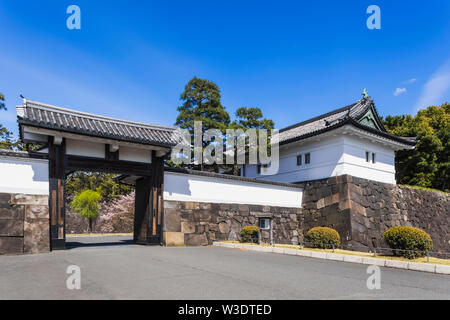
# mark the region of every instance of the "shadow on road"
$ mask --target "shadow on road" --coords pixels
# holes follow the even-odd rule
[[[132,236],[87,236],[85,237],[68,237],[66,241],[66,249],[71,249],[87,247],[102,247],[121,246],[132,245],[134,244]]]
[[[120,242],[104,242],[94,243],[96,242],[89,243],[73,241],[70,241],[66,242],[66,249],[72,249],[82,247],[98,247],[117,246],[130,245],[134,244],[133,240],[120,240]]]

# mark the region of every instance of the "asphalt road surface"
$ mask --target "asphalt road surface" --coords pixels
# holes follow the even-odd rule
[[[385,268],[381,268],[381,289],[369,290],[366,285],[367,279],[370,275],[366,273],[368,265],[364,265],[277,254],[253,252],[243,250],[211,247],[176,247],[142,246],[132,244],[129,237],[123,236],[106,237],[69,238],[69,249],[45,254],[14,256],[0,256],[0,299],[443,299],[450,299],[450,276]],[[66,280],[70,275],[65,272],[70,265],[80,266],[81,274],[81,289],[68,290]]]

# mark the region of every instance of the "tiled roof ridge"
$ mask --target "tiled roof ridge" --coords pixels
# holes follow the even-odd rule
[[[286,131],[296,128],[315,121],[322,119],[326,120],[326,118],[338,113],[341,112],[348,110],[349,111],[355,107],[363,101],[368,101],[368,100],[362,99],[356,102],[345,106],[317,116],[303,121],[289,126],[281,129],[279,131],[280,133]],[[371,101],[370,97],[369,99]]]
[[[151,124],[140,122],[115,118],[96,114],[65,108],[44,103],[27,99],[24,106],[20,106],[17,108],[27,108],[29,103],[33,105],[32,107],[47,111],[54,112],[63,113],[67,115],[77,116],[79,117],[101,121],[105,121],[114,122],[118,124],[130,125],[135,127],[153,129],[164,130],[170,132],[177,130],[177,128],[175,127]]]

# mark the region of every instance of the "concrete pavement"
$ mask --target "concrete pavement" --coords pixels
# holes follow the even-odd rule
[[[16,256],[0,256],[0,299],[450,299],[450,276],[381,267],[381,290],[371,290],[367,288],[367,265],[363,265],[295,256],[213,247],[176,247],[142,246],[132,244],[129,237],[90,237],[88,238],[70,238],[71,243],[79,241],[78,245],[68,245],[72,249],[45,254]],[[70,290],[66,288],[66,270],[69,265],[78,265],[81,269],[81,290]]]

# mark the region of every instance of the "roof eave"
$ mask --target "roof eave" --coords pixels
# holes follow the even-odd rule
[[[403,144],[405,146],[409,148],[414,148],[417,142],[404,139],[401,137],[396,136],[389,133],[380,131],[363,125],[351,118],[347,118],[337,124],[336,124],[317,131],[316,131],[300,136],[283,141],[279,143],[280,146],[289,144],[312,137],[317,136],[344,126],[345,125],[352,125],[360,129],[371,133],[379,136],[383,138],[391,140],[397,143]]]
[[[18,116],[19,129],[21,133],[20,135],[21,141],[23,138],[23,134],[22,125],[24,125],[39,128],[43,128],[51,130],[58,131],[87,136],[94,137],[98,138],[111,139],[119,141],[135,143],[146,145],[152,145],[167,148],[171,148],[176,145],[176,143],[170,144],[154,141],[144,141],[139,139],[125,138],[113,135],[107,135],[97,134],[83,130],[74,130],[69,128],[65,128],[57,127],[50,125],[42,123],[35,123],[37,122],[21,119]]]

